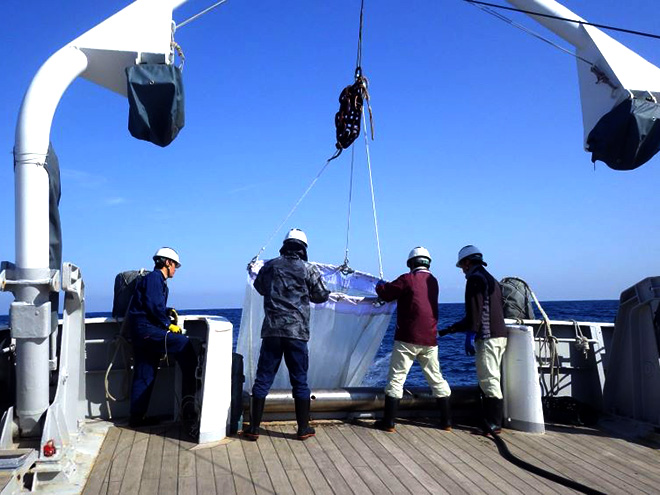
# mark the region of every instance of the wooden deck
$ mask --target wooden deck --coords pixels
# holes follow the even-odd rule
[[[303,442],[295,440],[293,423],[265,423],[258,443],[232,438],[212,447],[196,446],[180,437],[178,425],[137,431],[116,426],[110,429],[84,490],[84,495],[107,494],[299,494],[366,494],[370,493],[419,494],[557,494],[579,493],[520,469],[501,457],[493,441],[485,437],[473,435],[469,429],[455,428],[453,432],[440,431],[429,424],[406,422],[398,424],[396,433],[390,434],[369,428],[368,423],[358,425],[337,423],[316,424],[317,436]],[[562,427],[550,427],[545,435],[532,435],[506,430],[502,435],[512,454],[530,463],[608,494],[652,494],[660,492],[660,445],[651,440],[633,441],[595,429]]]

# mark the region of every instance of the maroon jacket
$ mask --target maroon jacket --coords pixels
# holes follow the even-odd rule
[[[432,346],[437,346],[437,333],[438,301],[439,289],[437,279],[426,269],[416,269],[415,271],[402,275],[390,283],[381,283],[376,286],[376,291],[379,297],[388,302],[397,300],[397,323],[395,335],[395,340],[417,345]]]

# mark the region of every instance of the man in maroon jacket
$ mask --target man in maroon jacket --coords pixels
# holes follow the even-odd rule
[[[443,430],[451,431],[451,424],[449,399],[451,392],[449,385],[442,375],[438,358],[437,334],[438,300],[439,289],[437,280],[429,271],[431,260],[430,252],[422,247],[416,247],[410,252],[407,262],[410,272],[402,275],[390,283],[381,282],[375,287],[379,297],[387,302],[397,300],[397,323],[388,376],[388,383],[385,389],[385,400],[384,417],[375,423],[376,428],[389,432],[395,432],[394,424],[399,402],[403,395],[403,387],[409,371],[416,359],[419,363],[440,409],[440,423]]]

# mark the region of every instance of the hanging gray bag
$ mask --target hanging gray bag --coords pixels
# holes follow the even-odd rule
[[[181,69],[173,65],[165,64],[140,64],[131,66],[126,69],[129,105],[129,116],[128,127],[131,135],[138,139],[151,142],[162,147],[169,145],[176,137],[185,124],[184,103],[184,93]]]

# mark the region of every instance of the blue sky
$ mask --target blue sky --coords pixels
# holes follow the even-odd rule
[[[594,168],[582,146],[582,129],[575,59],[459,0],[366,1],[362,70],[369,80],[377,137],[370,145],[385,277],[391,279],[405,271],[405,259],[412,246],[425,245],[434,257],[432,269],[441,281],[441,302],[460,302],[465,280],[454,265],[458,248],[471,243],[481,247],[495,277],[515,275],[526,278],[541,300],[616,299],[623,289],[656,272],[660,241],[660,217],[657,213],[660,157],[633,172],[616,172],[599,163]],[[334,117],[341,89],[353,81],[360,0],[256,2],[232,0],[177,32],[176,39],[185,52],[186,128],[165,150],[131,137],[127,129],[128,101],[82,79],[75,81],[61,100],[50,135],[60,160],[63,196],[61,204],[65,260],[79,265],[85,278],[88,311],[109,311],[115,273],[151,265],[150,257],[161,244],[178,248],[184,265],[171,282],[171,304],[183,309],[241,307],[246,267],[334,150]],[[33,76],[51,53],[129,3],[117,0],[80,1],[4,0],[8,16],[0,34],[3,49],[3,96],[0,100],[0,139],[5,163],[0,169],[0,227],[0,259],[15,260],[12,149],[19,104]],[[296,226],[308,232],[312,260],[342,263],[346,237],[350,152],[346,152],[327,170],[283,230],[267,248],[263,257],[275,257],[286,228]],[[354,268],[377,274],[378,266],[363,140],[357,142],[349,261]],[[589,21],[654,32],[659,25],[656,2],[649,0],[565,0],[565,5]],[[651,62],[660,66],[660,41],[619,34],[611,34]],[[214,2],[191,0],[173,15],[180,22]],[[554,40],[553,35],[520,14],[508,15]],[[0,293],[0,314],[6,312],[12,296]]]

